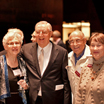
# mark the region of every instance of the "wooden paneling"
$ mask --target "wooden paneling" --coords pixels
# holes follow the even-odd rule
[[[43,20],[45,20],[52,24],[53,28],[53,30],[58,29],[60,31],[62,31],[63,12],[63,0],[0,0],[0,38],[2,41],[2,38],[7,31],[8,28],[13,28],[11,27],[18,28],[19,28],[24,32],[25,38],[26,43],[31,42],[30,40],[32,32],[34,31],[34,27],[37,22]],[[1,47],[0,50],[2,50],[2,42],[0,42]]]

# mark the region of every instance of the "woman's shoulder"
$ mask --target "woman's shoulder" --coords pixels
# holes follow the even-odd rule
[[[6,53],[6,50],[2,50],[1,52],[0,50],[0,56],[3,55],[7,54]]]
[[[20,60],[20,63],[24,63],[25,65],[25,62],[22,57],[18,55],[17,58],[19,62]]]

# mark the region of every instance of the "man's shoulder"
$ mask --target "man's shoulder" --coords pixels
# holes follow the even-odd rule
[[[53,44],[54,47],[60,51],[68,51],[66,49],[59,45]]]
[[[63,41],[61,40],[57,43],[63,43]]]
[[[36,45],[35,41],[34,43],[30,42],[32,43],[27,43],[22,46],[23,47],[29,47],[27,48],[32,47]]]
[[[74,51],[72,51],[68,53],[68,57],[72,57],[74,53],[72,52]]]
[[[24,44],[21,48],[21,50],[19,55],[23,57],[25,56],[26,57],[30,57],[30,55],[36,51],[36,43],[28,43]]]
[[[88,45],[87,44],[85,50],[84,55],[87,56],[91,55],[90,49]]]

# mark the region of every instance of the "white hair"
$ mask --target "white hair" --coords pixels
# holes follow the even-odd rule
[[[46,24],[48,28],[49,31],[52,31],[52,27],[51,24],[46,21],[42,21],[38,22],[35,26],[35,30],[36,28],[36,26],[40,24]]]
[[[20,29],[14,28],[10,28],[12,29],[8,29],[8,31],[3,38],[2,42],[4,47],[5,46],[7,42],[8,44],[8,40],[9,41],[16,37],[21,43],[22,44],[24,36],[22,31]]]
[[[75,34],[80,34],[78,35],[82,36],[83,39],[85,39],[85,36],[83,32],[79,30],[76,30],[72,32],[69,36],[69,41],[70,39],[70,37]]]

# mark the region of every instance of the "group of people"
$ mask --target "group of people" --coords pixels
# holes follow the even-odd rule
[[[52,34],[50,38],[50,39],[53,43],[58,45],[66,49],[67,49],[66,45],[64,44],[61,38],[61,34],[60,31],[56,30],[55,29],[52,33]],[[36,42],[36,36],[34,35],[36,35],[35,31],[30,35],[32,36],[31,39],[32,42]]]
[[[95,33],[90,37],[89,41],[89,45],[90,46],[86,45],[86,39],[83,33],[83,32],[76,30],[70,34],[69,39],[70,46],[72,50],[73,51],[68,54],[68,66],[66,66],[67,71],[72,93],[72,104],[104,104],[104,90],[103,86],[104,80],[103,74],[104,72],[104,34],[102,33]]]
[[[69,84],[67,73],[67,71],[65,67],[68,63],[67,50],[64,49],[57,45],[56,45],[50,41],[50,38],[52,34],[52,28],[51,24],[45,21],[39,21],[35,26],[35,32],[36,42],[32,42],[27,44],[22,45],[23,39],[23,33],[21,30],[17,29],[9,29],[7,33],[3,38],[3,45],[5,50],[4,55],[0,55],[0,103],[3,104],[70,104],[71,98],[71,90]]]
[[[22,46],[24,36],[22,31],[21,30],[16,28],[10,29],[8,29],[8,31],[3,38],[2,42],[5,50],[0,57],[0,104],[103,104],[104,102],[104,92],[103,83],[104,79],[103,75],[104,71],[104,34],[102,33],[96,33],[91,36],[90,41],[90,46],[86,45],[86,39],[82,31],[77,30],[73,31],[69,36],[69,41],[70,47],[72,51],[68,53],[66,49],[61,46],[60,47],[57,43],[62,39],[59,38],[56,43],[53,43],[50,39],[53,34],[55,34],[53,39],[55,39],[61,35],[57,30],[53,32],[51,24],[46,21],[39,21],[35,26],[35,30],[32,34],[31,43],[23,44]]]

